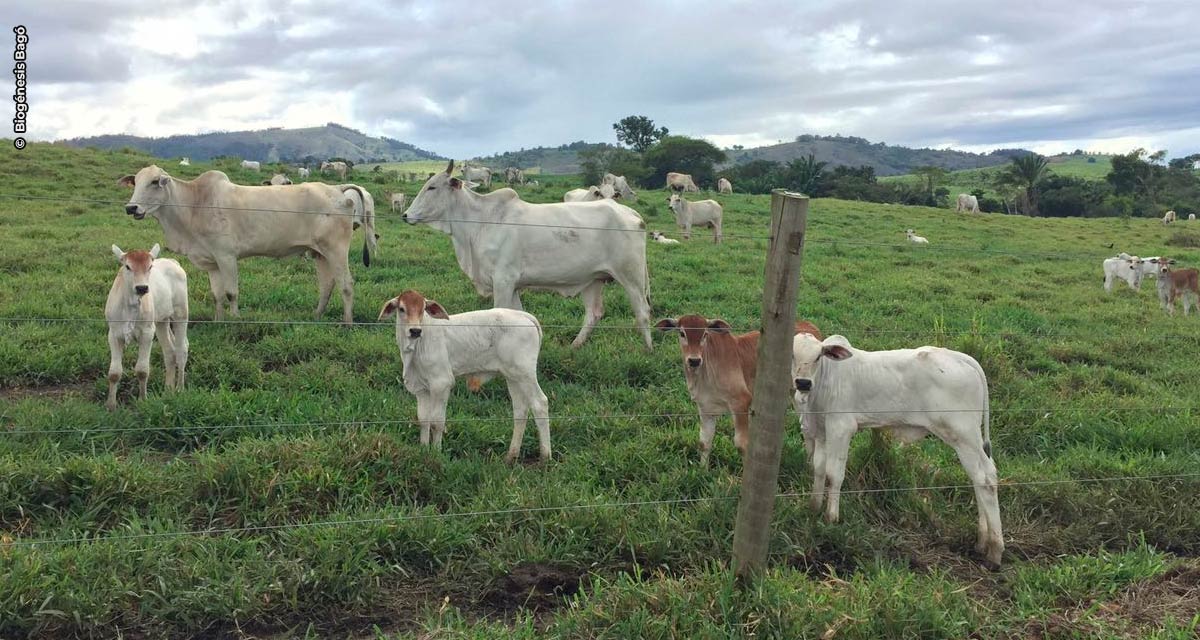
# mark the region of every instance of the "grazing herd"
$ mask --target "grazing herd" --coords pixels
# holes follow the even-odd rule
[[[646,349],[652,349],[645,221],[629,204],[637,198],[623,176],[605,175],[600,185],[568,192],[561,203],[529,204],[509,187],[478,194],[471,187],[492,182],[489,168],[464,165],[456,178],[452,160],[444,171],[432,174],[406,209],[404,193],[387,193],[392,212],[403,210],[406,223],[426,225],[450,236],[457,263],[480,295],[491,296],[493,308],[450,315],[441,304],[412,289],[384,302],[378,320],[394,319],[405,388],[416,397],[421,444],[439,449],[446,430],[448,400],[457,378],[466,377],[472,390],[495,376],[505,379],[513,409],[513,434],[505,460],[515,463],[529,418],[537,425],[540,458],[551,459],[549,402],[537,379],[543,333],[538,318],[522,310],[521,292],[536,289],[584,299],[583,321],[572,347],[582,347],[603,316],[603,289],[610,282],[623,287]],[[792,359],[793,400],[813,469],[812,507],[836,523],[850,440],[860,430],[878,428],[907,443],[933,433],[956,452],[974,488],[978,512],[977,552],[998,567],[1004,548],[997,495],[998,479],[990,445],[988,382],[978,362],[966,354],[935,347],[874,352],[857,349],[839,334],[826,338],[815,325],[803,320],[796,322]],[[217,320],[238,315],[238,260],[253,256],[282,257],[309,253],[316,262],[319,296],[315,317],[322,317],[336,284],[342,296],[344,324],[352,323],[353,291],[348,254],[353,230],[363,228],[363,265],[377,249],[374,202],[369,192],[355,184],[294,183],[281,173],[257,186],[237,185],[220,171],[207,171],[191,181],[177,179],[153,164],[117,182],[134,190],[125,212],[137,220],[152,217],[162,227],[166,245],[208,273]],[[139,397],[145,398],[152,340],[161,342],[167,389],[183,388],[188,357],[187,274],[175,260],[159,257],[159,244],[147,251],[112,250],[120,265],[105,306],[111,357],[107,406],[115,409],[125,347],[136,342]],[[732,415],[735,445],[745,457],[751,436],[749,416],[757,364],[759,331],[735,335],[725,320],[688,315],[660,320],[654,328],[678,335],[685,382],[700,417],[700,462],[707,466],[719,416]],[[1172,313],[1179,298],[1187,315],[1200,296],[1196,269],[1173,269],[1174,259],[1121,254],[1103,261],[1105,291],[1120,279],[1136,290],[1146,276],[1156,278],[1162,306]],[[698,191],[691,176],[672,172],[667,178],[668,204],[686,240],[694,226],[712,227],[714,243],[722,242],[722,206],[714,200],[688,201],[683,193]],[[343,161],[322,162],[320,170],[345,179],[348,167]],[[979,211],[975,196],[959,195],[958,211]],[[523,171],[505,170],[508,184],[526,184]],[[663,244],[680,244],[654,231],[649,240]],[[907,229],[908,242],[928,245],[928,240]],[[721,177],[717,191],[731,194],[733,185]],[[260,163],[245,160],[241,166],[257,171]]]

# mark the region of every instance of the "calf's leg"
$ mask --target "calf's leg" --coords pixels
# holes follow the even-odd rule
[[[109,410],[115,410],[117,405],[116,396],[120,380],[123,374],[123,361],[124,341],[114,330],[110,329],[108,336],[110,351],[110,365],[108,375],[108,395],[106,406]]]

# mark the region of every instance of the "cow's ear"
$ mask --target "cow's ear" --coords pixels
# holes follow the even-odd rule
[[[727,322],[722,319],[715,319],[708,324],[708,330],[715,333],[728,333],[731,331],[731,327]]]
[[[678,324],[674,319],[668,318],[659,321],[655,326],[656,329],[665,332],[678,329]]]
[[[161,251],[161,247],[159,243],[154,244],[149,253],[152,259],[157,259]]]
[[[454,167],[454,161],[455,160],[451,159],[448,164],[446,171],[447,176],[448,175],[452,175]]]
[[[449,317],[445,309],[437,302],[433,300],[427,300],[425,304],[425,313],[432,317],[445,320],[449,320]]]
[[[116,245],[114,243],[111,247],[112,252],[118,261],[122,260],[124,256],[124,252]]]
[[[449,181],[450,186],[455,189],[462,189],[463,183],[461,179],[455,177],[451,177]]]
[[[380,321],[390,316],[395,312],[398,305],[397,299],[394,298],[387,301],[384,306],[383,306],[377,319]]]
[[[1166,262],[1170,265],[1172,265],[1176,264],[1176,260],[1175,259],[1171,259]]]
[[[117,186],[123,186],[131,188],[135,185],[135,175],[126,175],[121,178],[116,182]]]
[[[853,354],[847,349],[840,345],[827,345],[822,348],[821,356],[838,361],[850,358]]]

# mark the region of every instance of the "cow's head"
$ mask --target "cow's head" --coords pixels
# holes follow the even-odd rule
[[[432,223],[436,227],[438,222],[460,210],[460,204],[465,197],[464,180],[453,176],[454,162],[452,159],[444,172],[436,173],[431,176],[412,201],[405,213],[404,218],[410,225],[423,222]]]
[[[149,279],[153,263],[160,253],[160,245],[156,243],[149,251],[136,250],[128,252],[124,252],[115,244],[111,246],[111,250],[122,267],[122,281],[128,292],[140,298],[149,292]]]
[[[844,360],[852,356],[849,343],[843,336],[837,335],[831,336],[823,341],[808,333],[799,333],[794,336],[793,345],[792,373],[795,390],[802,394],[806,394],[812,390],[817,367],[822,358],[837,361]]]
[[[689,369],[695,370],[702,366],[704,349],[710,335],[717,334],[728,335],[731,329],[730,325],[722,319],[709,320],[699,315],[687,315],[674,319],[667,318],[660,321],[654,326],[663,332],[674,331],[678,332],[682,355],[685,366]]]
[[[683,198],[677,193],[672,193],[669,197],[667,203],[670,209],[676,211],[682,206],[682,202]]]
[[[1175,264],[1176,261],[1164,256],[1157,259],[1157,266],[1156,273],[1160,275],[1167,275],[1171,273],[1171,266]]]
[[[420,293],[414,290],[406,290],[398,296],[386,302],[380,312],[378,321],[395,315],[397,328],[397,335],[413,340],[421,338],[426,321],[430,317],[448,321],[449,317],[444,308],[436,301],[427,299]]]
[[[152,213],[165,204],[169,202],[171,196],[172,178],[163,170],[155,165],[151,165],[142,169],[135,175],[127,175],[118,180],[117,185],[133,188],[133,193],[129,202],[125,207],[126,213],[139,220]]]

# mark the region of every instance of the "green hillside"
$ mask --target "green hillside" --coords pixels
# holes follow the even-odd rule
[[[1111,169],[1111,156],[1094,154],[1080,156],[1069,155],[1048,157],[1049,171],[1058,175],[1094,180],[1103,180]],[[949,189],[952,196],[961,193],[970,193],[978,189],[983,190],[986,196],[995,197],[995,179],[1004,169],[1004,165],[995,167],[954,171],[950,173],[944,185]],[[883,181],[917,181],[917,177],[910,175],[882,177]]]
[[[242,323],[214,324],[207,275],[174,253],[188,273],[192,322],[187,389],[165,393],[159,347],[155,347],[147,400],[134,398],[131,353],[116,412],[103,408],[109,362],[103,303],[118,267],[108,247],[147,248],[164,238],[155,219],[134,220],[122,211],[131,194],[114,180],[154,161],[185,177],[204,171],[138,153],[0,145],[0,588],[0,637],[532,638],[1193,638],[1200,627],[1200,433],[1196,318],[1163,313],[1152,288],[1102,290],[1101,259],[1121,251],[1178,258],[1180,268],[1200,264],[1195,230],[1152,220],[962,216],[940,209],[821,199],[810,204],[798,314],[868,350],[937,344],[970,353],[982,364],[990,385],[990,428],[1007,549],[1001,571],[987,571],[974,554],[975,502],[954,452],[933,438],[907,446],[861,434],[853,440],[838,524],[826,524],[806,505],[812,479],[797,420],[789,411],[768,572],[753,586],[740,589],[730,577],[730,550],[742,465],[727,417],[720,420],[710,468],[698,466],[696,409],[687,392],[676,338],[657,334],[652,352],[644,351],[619,287],[606,289],[607,314],[586,346],[570,348],[584,311],[580,300],[531,291],[522,300],[545,329],[537,373],[550,402],[554,460],[539,464],[532,428],[515,467],[502,462],[513,424],[505,383],[495,379],[475,394],[460,383],[450,398],[444,451],[422,449],[392,325],[373,325],[383,301],[413,287],[454,313],[491,307],[460,271],[448,236],[379,210],[379,251],[369,269],[360,265],[361,229],[352,241],[356,328],[311,323],[317,295],[314,263],[302,257],[240,262]],[[707,194],[723,204],[725,243],[713,245],[704,231],[677,246],[647,245],[654,319],[697,313],[725,319],[739,331],[759,327],[770,196]],[[678,236],[662,191],[640,190],[634,204],[650,229]],[[389,189],[415,195],[422,185],[363,181],[380,202]],[[560,201],[564,188],[520,189],[530,202]],[[930,239],[928,247],[903,243],[906,227]],[[324,321],[341,317],[337,295]],[[258,177],[229,168],[239,183]]]

